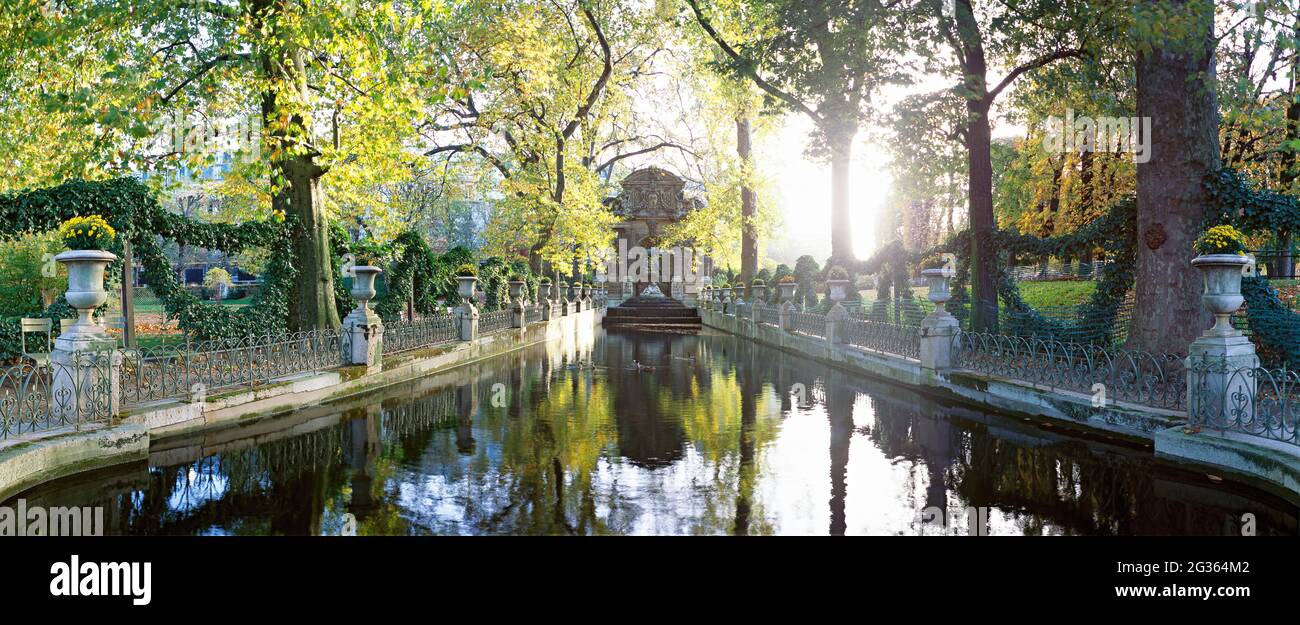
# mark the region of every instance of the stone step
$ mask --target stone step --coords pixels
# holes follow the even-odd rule
[[[667,317],[684,318],[698,318],[698,312],[692,309],[630,309],[612,308],[607,310],[606,316],[618,318],[646,316],[646,315]]]

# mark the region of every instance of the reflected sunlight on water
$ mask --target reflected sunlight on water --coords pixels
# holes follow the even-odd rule
[[[967,507],[983,507],[992,534],[1231,534],[1245,512],[1255,513],[1260,533],[1297,533],[1294,505],[1155,462],[1150,452],[1069,438],[1007,418],[941,404],[915,392],[846,373],[727,336],[679,336],[599,333],[565,343],[538,346],[339,403],[197,437],[154,441],[149,462],[55,482],[21,495],[38,505],[104,505],[110,533],[139,534],[380,534],[968,534]],[[927,507],[952,523],[920,522]],[[633,361],[655,365],[655,371],[635,370]]]

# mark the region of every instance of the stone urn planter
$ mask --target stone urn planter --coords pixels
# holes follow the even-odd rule
[[[361,265],[352,267],[353,275],[351,294],[358,303],[359,310],[368,310],[368,304],[377,294],[375,286],[376,277],[382,271],[379,267],[370,265]]]
[[[766,285],[762,280],[757,280],[751,285],[752,293],[752,298],[755,303],[765,302],[767,289]]]
[[[103,340],[106,335],[103,328],[93,321],[93,312],[107,302],[108,294],[104,287],[104,277],[107,266],[117,258],[113,253],[100,250],[74,250],[63,252],[55,256],[55,260],[65,265],[68,277],[68,286],[65,297],[69,305],[77,311],[78,317],[75,323],[61,333],[60,339],[69,341],[84,340]]]
[[[563,281],[556,284],[557,289],[556,294],[557,303],[563,303],[567,302],[567,296],[569,285]]]
[[[457,276],[456,279],[458,283],[458,295],[467,303],[473,300],[477,280],[477,276]]]
[[[1250,263],[1250,259],[1244,256],[1235,254],[1205,254],[1192,260],[1192,265],[1202,272],[1204,289],[1202,299],[1204,305],[1215,316],[1215,325],[1205,332],[1206,336],[1236,336],[1239,332],[1231,327],[1230,315],[1241,307],[1244,301],[1241,290],[1242,269]]]
[[[778,283],[777,287],[779,291],[779,296],[782,302],[790,302],[794,297],[798,284],[793,282],[789,283],[783,283]]]
[[[826,282],[828,289],[828,295],[831,300],[837,303],[842,302],[847,297],[847,288],[850,282],[848,279],[828,279]]]
[[[592,286],[588,284],[584,284],[582,288],[582,294],[583,298],[589,300],[592,294]]]
[[[550,282],[542,282],[539,286],[539,299],[544,302],[549,302],[551,293],[552,285]]]
[[[523,293],[523,288],[526,283],[524,281],[510,280],[508,283],[508,288],[509,296],[512,302],[518,303]]]
[[[954,272],[946,268],[923,269],[921,273],[926,280],[928,287],[927,299],[935,304],[936,312],[946,313],[945,304],[951,299],[950,282]]]

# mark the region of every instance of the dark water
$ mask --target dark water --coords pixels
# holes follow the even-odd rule
[[[105,505],[109,533],[148,534],[968,534],[968,508],[986,508],[990,534],[1239,534],[1244,513],[1253,514],[1259,534],[1297,534],[1297,508],[1293,503],[1158,462],[1145,450],[1071,438],[1017,419],[946,406],[901,388],[855,376],[726,336],[598,335],[574,342],[537,347],[339,404],[192,438],[155,441],[150,461],[52,483],[22,495],[30,505]],[[655,371],[628,371],[631,362],[654,363]]]

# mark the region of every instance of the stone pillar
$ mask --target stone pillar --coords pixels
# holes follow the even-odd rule
[[[828,344],[834,345],[847,344],[844,320],[848,318],[848,313],[842,302],[846,297],[846,288],[850,281],[843,279],[831,279],[826,281],[828,288],[828,296],[834,302],[826,317],[826,340]]]
[[[475,289],[476,278],[471,276],[458,276],[458,293],[462,298],[462,303],[456,310],[456,314],[460,337],[461,341],[472,341],[477,337],[479,313],[472,302]]]
[[[842,345],[848,343],[846,332],[845,321],[848,317],[848,310],[837,300],[826,316],[826,342],[830,345]]]
[[[960,331],[960,322],[946,311],[946,303],[950,298],[949,282],[953,274],[950,269],[924,269],[921,274],[926,278],[929,285],[928,299],[935,304],[935,311],[925,317],[921,323],[920,357],[922,368],[934,371],[946,369],[953,366],[953,344]]]
[[[522,281],[508,281],[509,295],[511,299],[510,307],[511,315],[511,328],[524,328],[526,325],[526,317],[524,301],[522,294],[523,287],[526,283]]]
[[[472,341],[477,337],[478,331],[478,324],[479,314],[476,308],[470,302],[464,302],[461,306],[456,309],[456,314],[461,341]]]
[[[68,287],[64,298],[78,313],[78,320],[58,336],[50,356],[52,372],[50,406],[52,416],[65,423],[78,427],[84,422],[107,419],[118,414],[120,407],[120,372],[123,356],[116,348],[116,341],[93,318],[93,311],[106,302],[108,294],[104,287],[104,274],[107,267],[117,256],[103,250],[75,250],[61,253],[54,258],[66,266],[68,273]]]
[[[1253,343],[1230,323],[1230,317],[1245,301],[1239,289],[1243,268],[1251,261],[1243,256],[1225,254],[1201,255],[1191,263],[1201,271],[1204,279],[1203,303],[1215,317],[1216,323],[1190,345],[1184,364],[1187,371],[1187,397],[1189,418],[1194,425],[1212,425],[1216,422],[1234,422],[1233,410],[1252,410],[1256,396],[1257,382],[1253,371],[1260,363]]]
[[[792,301],[788,300],[781,305],[779,313],[779,323],[782,330],[786,332],[793,332],[794,328],[794,315],[798,312],[798,308],[794,305]]]
[[[382,319],[368,307],[368,302],[376,296],[374,285],[376,277],[381,271],[379,267],[364,265],[353,267],[353,283],[351,293],[358,304],[343,320],[342,326],[348,342],[347,353],[349,364],[371,366],[380,364],[382,357],[382,338],[383,330]]]
[[[540,304],[542,307],[542,320],[549,321],[555,317],[555,306],[551,295],[552,287],[551,283],[547,282],[543,282],[540,286]]]

